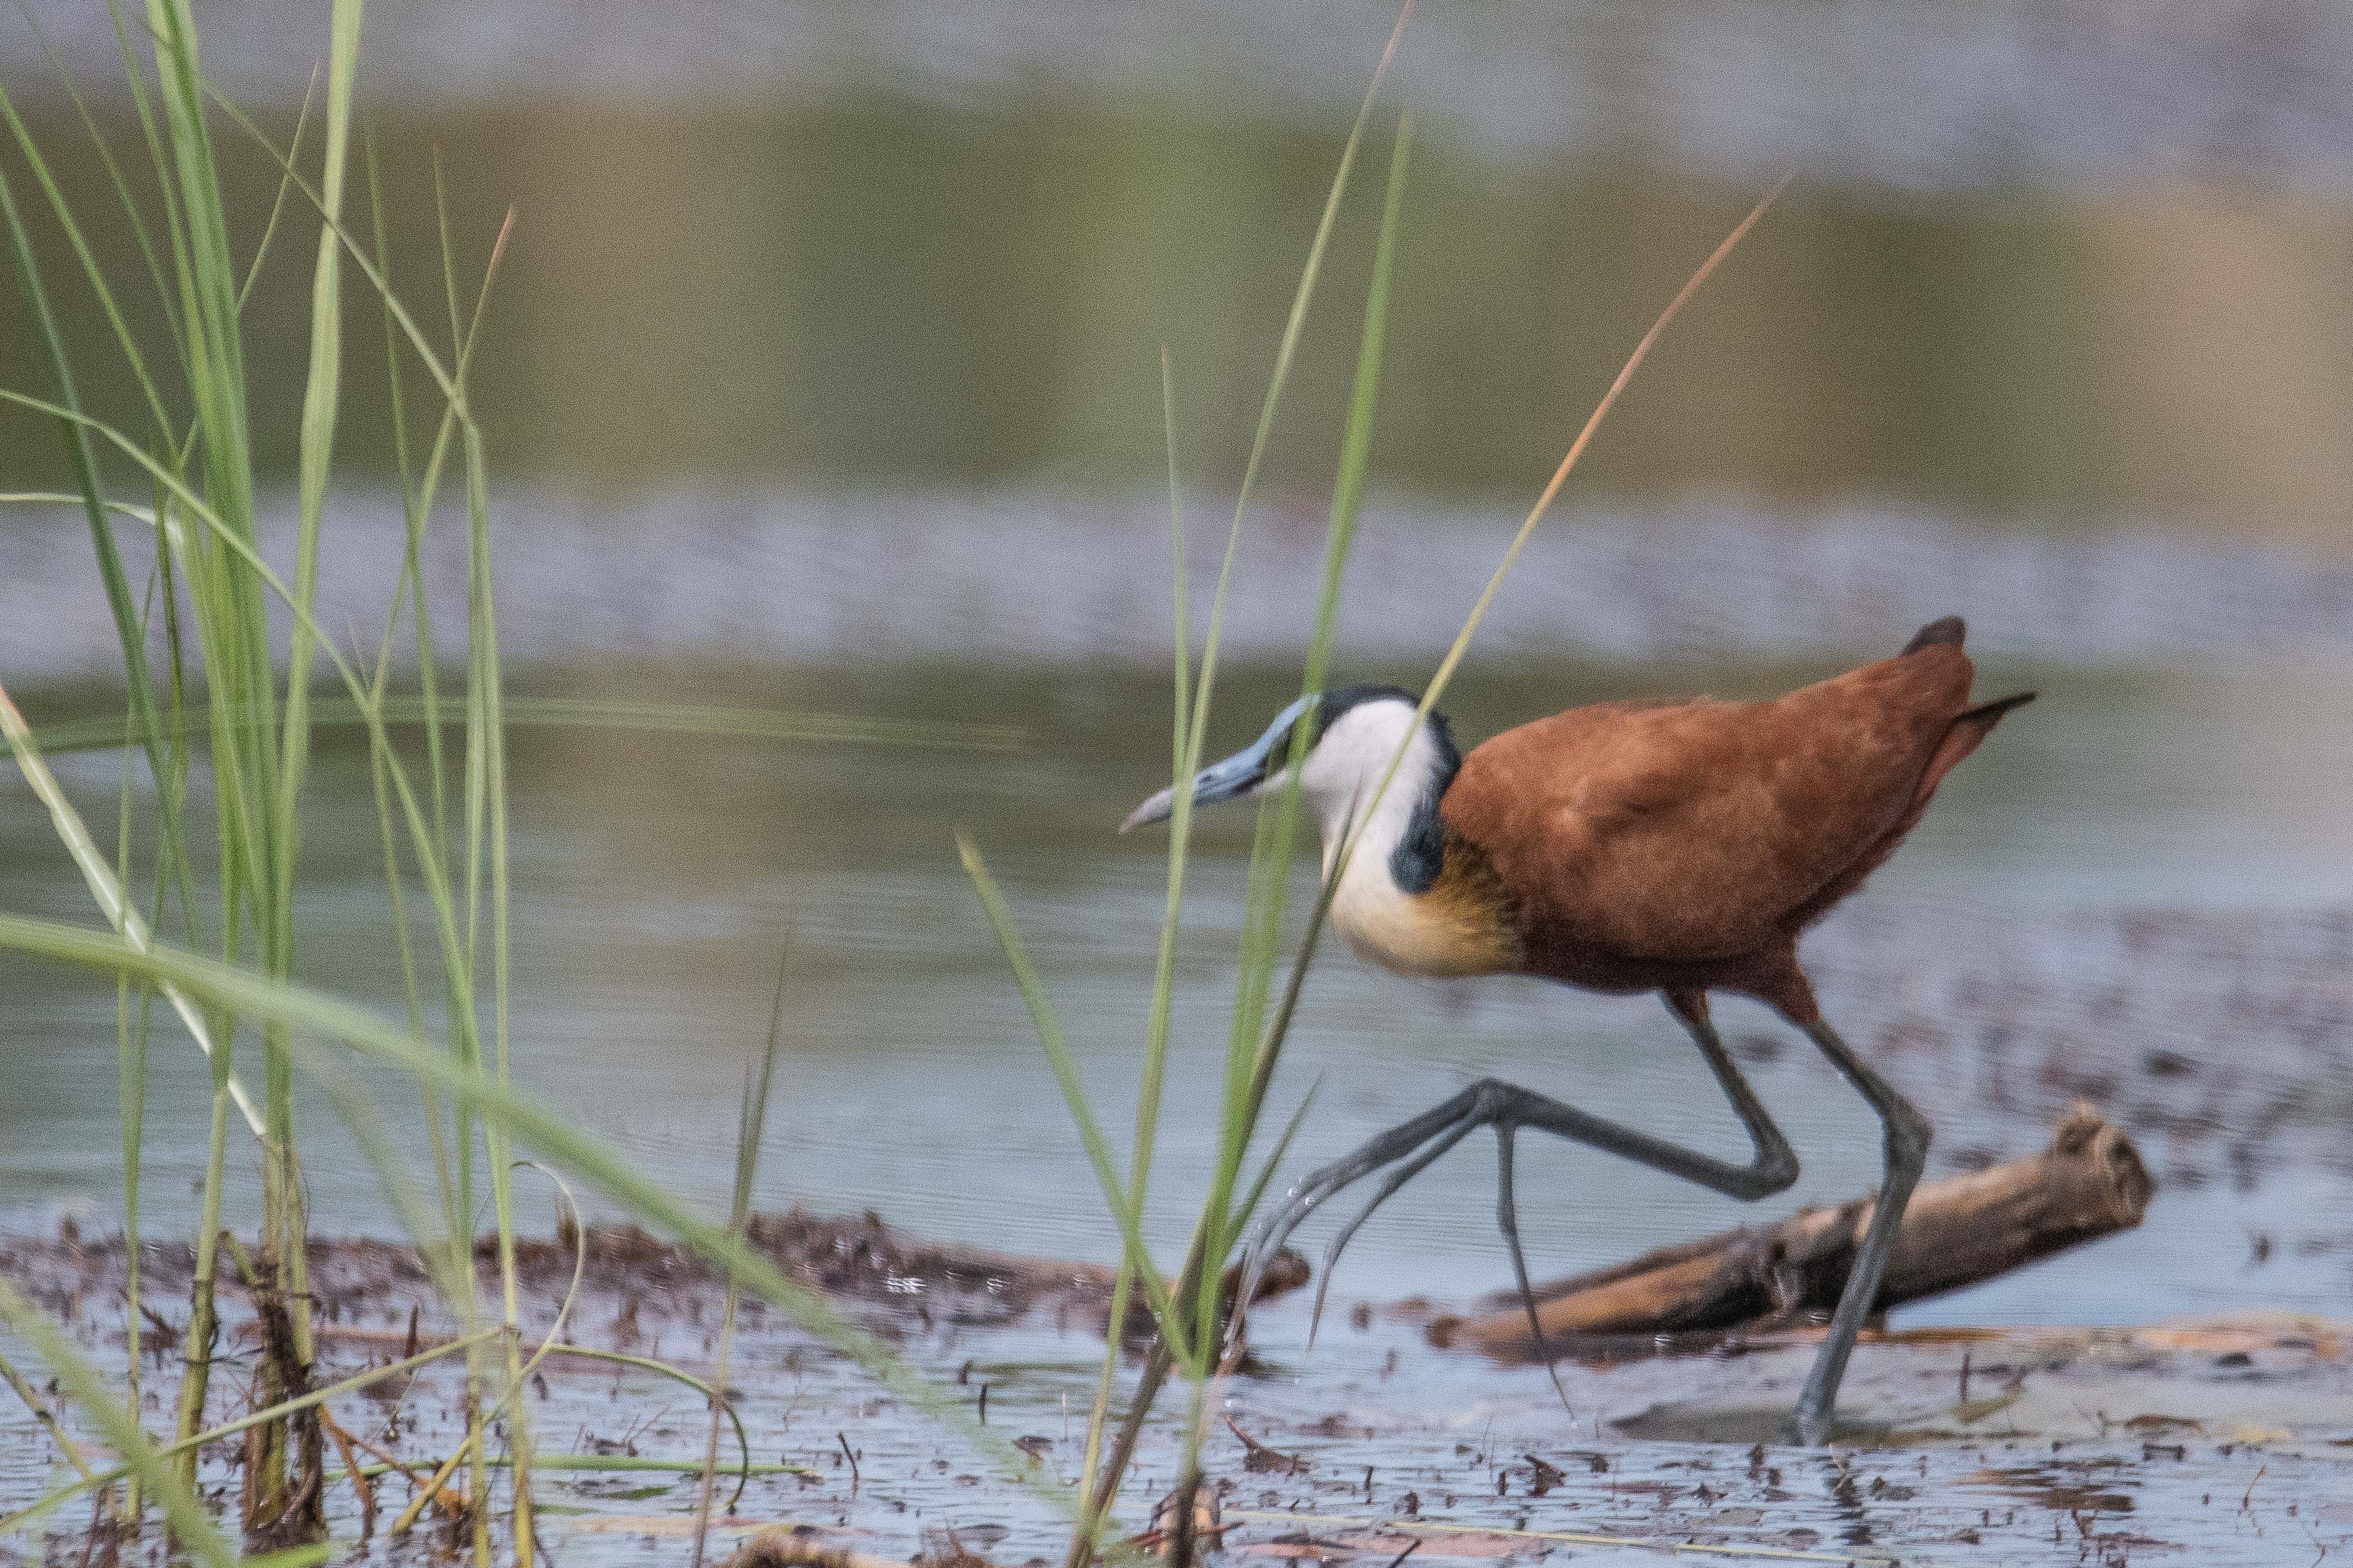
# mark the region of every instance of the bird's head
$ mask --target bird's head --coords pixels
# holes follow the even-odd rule
[[[1418,697],[1395,686],[1356,685],[1303,697],[1284,708],[1250,746],[1200,771],[1191,784],[1191,801],[1197,805],[1257,795],[1285,784],[1296,732],[1304,726],[1307,747],[1302,766],[1301,789],[1329,826],[1378,785],[1393,759],[1417,728]],[[1448,780],[1458,759],[1443,716],[1433,712],[1420,727]],[[1174,792],[1165,788],[1141,804],[1122,825],[1121,832],[1169,818],[1174,807]],[[1421,793],[1410,753],[1394,793],[1409,797]]]

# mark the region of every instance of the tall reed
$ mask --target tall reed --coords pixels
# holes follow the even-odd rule
[[[151,214],[85,105],[80,108],[168,332],[163,345],[141,341],[118,289],[5,87],[0,107],[19,159],[132,378],[139,404],[128,424],[89,411],[52,305],[35,221],[0,163],[0,204],[21,299],[44,346],[49,386],[0,389],[0,399],[55,419],[74,482],[69,492],[0,498],[82,510],[118,636],[128,696],[124,720],[68,744],[121,743],[149,787],[125,775],[110,858],[48,771],[40,744],[0,684],[0,732],[87,882],[107,931],[0,916],[0,947],[93,966],[116,979],[129,1282],[135,1300],[153,999],[210,1059],[205,1168],[180,1394],[167,1433],[142,1430],[135,1385],[114,1389],[37,1308],[0,1284],[0,1319],[42,1356],[71,1405],[116,1457],[0,1522],[0,1535],[32,1526],[82,1492],[118,1487],[116,1514],[130,1528],[158,1510],[182,1548],[210,1564],[236,1559],[195,1489],[206,1448],[250,1434],[244,1512],[253,1545],[306,1543],[290,1561],[316,1561],[324,1527],[319,1414],[331,1401],[447,1355],[466,1358],[466,1429],[439,1468],[443,1482],[464,1465],[470,1555],[533,1563],[534,1448],[522,1389],[564,1329],[565,1308],[532,1359],[523,1360],[513,1173],[518,1139],[703,1253],[1008,1473],[1038,1486],[1023,1456],[745,1243],[743,1228],[707,1226],[589,1136],[512,1091],[506,733],[514,721],[768,735],[813,743],[1004,746],[1013,739],[839,718],[650,705],[508,704],[499,658],[486,453],[467,377],[505,230],[466,310],[438,165],[435,171],[448,339],[437,342],[394,289],[374,149],[363,148],[375,243],[364,245],[346,218],[360,0],[334,0],[320,150],[304,154],[309,106],[284,149],[205,80],[189,0],[149,0],[143,16],[112,13],[129,93],[155,184]],[[308,1078],[371,1159],[459,1328],[445,1345],[321,1388],[314,1376],[295,1087]],[[357,723],[365,735],[406,1029],[293,983],[301,837],[311,734],[319,722]],[[380,305],[401,500],[402,568],[373,658],[340,648],[316,618],[342,385],[346,275]],[[272,241],[315,224],[309,358],[297,444],[298,493],[290,574],[263,557],[241,316]],[[226,1258],[249,1258],[255,1307],[282,1327],[245,1414],[214,1421],[218,1272]],[[454,466],[463,495],[463,686],[451,691],[423,577],[440,489]],[[246,270],[237,273],[213,139],[219,124],[276,163],[281,184]],[[415,1081],[434,1172],[418,1184],[381,1112],[322,1039],[340,1040]],[[265,1204],[257,1247],[222,1230],[232,1142],[250,1134],[261,1157]],[[496,1295],[486,1301],[475,1264],[476,1198],[488,1186]],[[742,1429],[720,1390],[657,1362],[567,1346],[679,1378]],[[192,809],[189,771],[202,752],[213,769],[209,811]],[[425,778],[391,739],[396,721],[421,729]],[[121,537],[132,527],[149,548],[143,595]],[[748,1117],[737,1206],[746,1205],[757,1117]],[[511,1505],[494,1536],[490,1485],[507,1475]],[[417,670],[416,693],[389,689],[396,662]],[[438,984],[440,1040],[426,1039]]]
[[[1113,1330],[1088,1432],[1086,1492],[1066,1565],[1079,1568],[1096,1552],[1136,1439],[1168,1375],[1181,1368],[1191,1390],[1167,1551],[1180,1563],[1191,1558],[1210,1382],[1221,1368],[1219,1309],[1224,1270],[1306,1109],[1295,1111],[1246,1192],[1236,1197],[1335,889],[1357,846],[1353,825],[1367,818],[1394,783],[1406,751],[1402,743],[1327,854],[1319,895],[1299,935],[1279,1000],[1274,994],[1299,814],[1299,766],[1311,742],[1310,725],[1293,728],[1284,786],[1262,798],[1248,870],[1240,951],[1219,1110],[1217,1155],[1185,1259],[1166,1286],[1142,1237],[1142,1210],[1162,1110],[1171,991],[1191,826],[1190,783],[1200,765],[1226,595],[1253,483],[1368,112],[1412,10],[1408,0],[1340,159],[1280,344],[1250,458],[1244,470],[1198,676],[1187,671],[1185,554],[1173,413],[1167,416],[1171,502],[1176,547],[1175,707],[1167,893],[1126,1179],[1117,1176],[1060,1025],[998,890],[971,842],[961,844],[967,868],[1008,957],[1122,1236],[1123,1254],[1113,1301],[1115,1326],[1135,1282],[1145,1289],[1158,1332],[1116,1437],[1104,1441],[1121,1350]],[[1412,127],[1400,120],[1361,325],[1358,356],[1327,526],[1324,569],[1302,674],[1302,694],[1322,690],[1328,672],[1337,600],[1355,534],[1371,447]],[[1417,716],[1426,718],[1444,693],[1493,600],[1604,419],[1668,325],[1776,199],[1787,177],[1765,195],[1689,278],[1634,347],[1567,449],[1424,689]],[[1232,1282],[1235,1338],[1254,1281],[1247,1272]],[[1164,350],[1164,404],[1173,408]]]
[[[1236,1199],[1297,991],[1297,973],[1271,1031],[1266,1013],[1282,952],[1282,918],[1298,819],[1297,781],[1262,803],[1250,869],[1236,992],[1221,1077],[1217,1156],[1186,1258],[1169,1282],[1143,1244],[1142,1216],[1162,1108],[1176,958],[1192,823],[1188,784],[1200,766],[1214,693],[1224,615],[1250,501],[1372,110],[1414,8],[1406,0],[1377,64],[1338,163],[1285,322],[1228,532],[1197,677],[1187,668],[1186,566],[1172,395],[1163,353],[1172,516],[1176,552],[1173,778],[1166,898],[1134,1120],[1129,1175],[1124,1182],[1113,1169],[1061,1031],[1012,921],[976,847],[963,843],[964,859],[1015,973],[1124,1241],[1112,1321],[1120,1324],[1130,1292],[1140,1283],[1153,1311],[1159,1337],[1118,1436],[1103,1442],[1121,1336],[1113,1333],[1088,1429],[1086,1488],[1068,1561],[1075,1568],[1096,1550],[1143,1421],[1167,1374],[1181,1367],[1191,1390],[1191,1413],[1185,1426],[1175,1542],[1180,1556],[1189,1552],[1208,1386],[1217,1366],[1220,1270],[1265,1185],[1264,1176]],[[1411,121],[1398,121],[1327,533],[1325,561],[1302,690],[1321,689],[1369,449],[1411,141]],[[1299,973],[1311,952],[1329,889],[1312,920]],[[1296,763],[1305,726],[1293,740]]]

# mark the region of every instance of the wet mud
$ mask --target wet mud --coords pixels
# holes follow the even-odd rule
[[[1254,1368],[1222,1386],[1207,1448],[1228,1560],[1652,1562],[1661,1560],[2110,1563],[2310,1563],[2353,1550],[2353,1322],[2278,1314],[2116,1329],[1921,1330],[1866,1339],[1846,1388],[1849,1426],[1826,1451],[1778,1447],[1775,1428],[1811,1356],[1813,1330],[1681,1341],[1672,1353],[1565,1364],[1566,1412],[1541,1373],[1430,1346],[1425,1310],[1366,1300],[1335,1302],[1312,1349],[1304,1299],[1261,1306]],[[773,1308],[745,1303],[728,1370],[756,1473],[720,1489],[722,1546],[780,1526],[811,1549],[896,1559],[1059,1562],[1103,1341],[1103,1271],[916,1242],[870,1216],[843,1223],[797,1214],[763,1217],[754,1236],[795,1277],[817,1286],[1026,1457],[1018,1473],[987,1460]],[[682,1561],[693,1526],[709,1412],[694,1391],[645,1369],[556,1355],[532,1379],[530,1421],[544,1463],[535,1483],[546,1545],[565,1565]],[[710,1268],[638,1230],[594,1228],[567,1340],[713,1373],[723,1283]],[[313,1256],[325,1381],[384,1363],[452,1327],[413,1254],[378,1242],[321,1243]],[[0,1247],[0,1264],[119,1376],[124,1352],[120,1244],[67,1237]],[[427,1466],[460,1435],[462,1369],[451,1360],[337,1402],[337,1419],[369,1447]],[[409,1482],[385,1475],[372,1531],[347,1483],[328,1488],[340,1561],[421,1563],[441,1550],[433,1525],[393,1542],[383,1526],[407,1500]],[[144,1254],[150,1361],[142,1370],[151,1430],[164,1425],[185,1253],[156,1247]],[[17,1508],[69,1477],[53,1443],[21,1407],[0,1412],[0,1508]],[[566,1235],[523,1248],[528,1313],[543,1330],[569,1283],[575,1238]],[[1141,1446],[1123,1514],[1138,1530],[1176,1468],[1176,1434],[1164,1419]],[[230,1302],[215,1416],[249,1398],[257,1327],[244,1302]],[[0,1561],[84,1562],[90,1510],[79,1500],[48,1521],[49,1535],[0,1545]],[[207,1488],[234,1487],[227,1453],[207,1460]]]

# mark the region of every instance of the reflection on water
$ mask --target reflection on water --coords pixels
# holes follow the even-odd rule
[[[938,105],[855,82],[839,95],[757,108],[512,100],[425,114],[394,102],[375,113],[399,286],[428,320],[439,280],[431,174],[437,152],[448,170],[461,268],[476,276],[510,204],[518,215],[471,382],[498,475],[595,498],[667,482],[1151,489],[1163,475],[1158,346],[1172,350],[1186,472],[1229,483],[1240,468],[1276,336],[1340,146],[1336,133],[1250,115],[1206,119],[1039,93]],[[1649,500],[1720,489],[1802,511],[1875,497],[2042,529],[2080,518],[2158,521],[2331,542],[2353,477],[2353,341],[2328,327],[2353,289],[2353,212],[2342,200],[2233,187],[2064,185],[1899,201],[1803,178],[1666,338],[1585,465],[1580,492]],[[1662,173],[1616,158],[1499,162],[1440,124],[1421,136],[1401,240],[1374,473],[1377,483],[1446,499],[1531,495],[1650,319],[1770,177]],[[1269,494],[1327,483],[1344,410],[1375,214],[1368,193],[1346,209],[1268,462]],[[259,460],[290,474],[307,341],[310,249],[288,226],[248,314]],[[390,468],[381,324],[353,289],[339,458],[349,473]],[[100,315],[67,310],[85,398],[136,427],[146,416]],[[231,218],[244,254],[260,233],[279,184],[274,164],[228,137]],[[0,468],[8,480],[61,477],[55,431],[15,409],[0,415]],[[108,181],[69,110],[35,109],[68,189],[103,194]],[[47,384],[30,321],[0,314],[0,363],[8,384]],[[100,257],[138,255],[112,202],[88,200],[81,221]],[[122,274],[135,321],[161,329],[140,279]],[[119,148],[137,144],[133,121],[104,121]],[[45,252],[58,279],[75,270],[60,240]]]
[[[1166,690],[1154,676],[1113,670],[588,668],[535,678],[553,694],[828,708],[920,722],[1013,725],[1028,739],[1017,751],[929,751],[553,729],[514,734],[516,1061],[530,1087],[611,1138],[641,1170],[721,1208],[742,1063],[756,1048],[779,945],[792,942],[791,1017],[761,1202],[881,1212],[917,1231],[1044,1254],[1104,1256],[1109,1228],[1024,1013],[952,853],[951,828],[969,827],[1005,883],[1106,1116],[1123,1121],[1140,1047],[1163,876],[1156,844],[1111,829],[1164,771]],[[2039,1148],[2060,1105],[2079,1092],[2133,1126],[2162,1188],[2146,1229],[1937,1310],[1991,1318],[2140,1319],[2192,1305],[2341,1300],[2341,1141],[2348,933],[2337,908],[2353,862],[2340,786],[2353,747],[2338,668],[2127,677],[2010,666],[1987,671],[1988,689],[2039,679],[2046,698],[1954,777],[1908,849],[1810,948],[1827,1008],[1940,1119],[1939,1169]],[[1393,980],[1335,952],[1312,983],[1279,1100],[1323,1087],[1294,1157],[1317,1161],[1483,1073],[1512,1077],[1683,1140],[1728,1146],[1737,1131],[1656,1005],[1502,982],[1449,992]],[[118,1186],[111,989],[0,960],[1,1155],[15,1211],[63,1203],[103,1224]],[[1152,1226],[1173,1243],[1209,1159],[1208,1090],[1226,1016],[1249,820],[1207,816],[1176,1002],[1179,1046]],[[320,757],[306,851],[301,968],[312,981],[397,1011],[363,757],[345,741]],[[1528,1150],[1529,1245],[1542,1269],[1565,1270],[1746,1218],[1740,1207],[1583,1154]],[[1348,1268],[1364,1294],[1460,1296],[1506,1277],[1490,1226],[1493,1168],[1480,1149],[1447,1160],[1362,1236]],[[1867,1111],[1762,1014],[1733,1004],[1725,1019],[1808,1163],[1801,1199],[1842,1199],[1873,1180],[1876,1142]],[[1656,689],[1759,691],[1826,668],[1483,666],[1473,660],[1451,705],[1471,737],[1570,702]],[[201,1074],[193,1052],[167,1030],[158,1034],[146,1208],[158,1227],[184,1225],[201,1157]],[[87,920],[77,879],[14,782],[0,786],[0,907]],[[381,1198],[348,1146],[323,1138],[308,1166],[322,1226],[384,1229]],[[1284,697],[1281,671],[1236,671],[1218,737],[1244,732]],[[84,755],[66,772],[94,820],[110,815],[115,763]],[[2243,1273],[2248,1229],[2286,1225],[2268,1271]],[[2117,910],[2178,910],[2137,925]]]

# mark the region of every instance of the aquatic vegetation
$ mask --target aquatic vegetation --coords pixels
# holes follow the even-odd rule
[[[1211,706],[1223,613],[1259,468],[1373,105],[1414,10],[1407,0],[1370,82],[1335,172],[1278,348],[1220,566],[1198,674],[1189,671],[1183,514],[1168,354],[1162,355],[1175,558],[1175,658],[1167,894],[1126,1180],[1119,1177],[1060,1026],[1001,897],[972,841],[959,840],[966,867],[1011,966],[1124,1244],[1114,1322],[1136,1283],[1145,1291],[1159,1334],[1116,1436],[1103,1442],[1121,1347],[1109,1347],[1087,1438],[1089,1489],[1067,1563],[1078,1568],[1094,1552],[1141,1427],[1171,1371],[1183,1370],[1192,1394],[1167,1554],[1189,1562],[1211,1382],[1240,1352],[1239,1321],[1248,1311],[1256,1279],[1241,1273],[1224,1313],[1225,1265],[1240,1243],[1308,1105],[1303,1099],[1245,1188],[1245,1169],[1332,900],[1358,841],[1344,828],[1276,998],[1288,894],[1300,816],[1301,762],[1313,740],[1308,724],[1291,725],[1282,787],[1263,791],[1249,868],[1237,981],[1218,1108],[1218,1156],[1184,1261],[1167,1283],[1141,1236],[1143,1207],[1163,1106],[1173,967],[1179,936],[1193,796]],[[1369,463],[1389,298],[1411,149],[1411,119],[1401,116],[1397,129],[1326,533],[1324,568],[1300,689],[1303,701],[1324,689],[1338,601]],[[1641,339],[1577,436],[1465,620],[1420,700],[1417,723],[1438,703],[1494,596],[1611,407],[1669,323],[1779,195],[1777,184],[1702,263]],[[1401,742],[1360,816],[1375,811],[1396,779],[1407,750]]]
[[[117,737],[126,759],[111,854],[48,772],[40,742],[0,689],[0,729],[111,930],[0,916],[0,947],[111,973],[118,987],[128,1347],[123,1386],[114,1387],[33,1302],[0,1285],[0,1320],[45,1363],[75,1413],[118,1458],[4,1521],[22,1529],[82,1491],[105,1492],[114,1522],[132,1531],[158,1510],[183,1548],[213,1563],[236,1557],[195,1489],[204,1449],[240,1437],[247,1547],[321,1552],[332,1400],[449,1355],[465,1357],[465,1435],[392,1531],[406,1531],[463,1466],[461,1518],[476,1561],[533,1562],[534,1441],[522,1389],[563,1328],[526,1353],[517,1267],[517,1141],[721,1262],[735,1281],[781,1307],[913,1405],[965,1427],[974,1445],[1018,1473],[1022,1460],[747,1242],[745,1220],[776,1035],[742,1124],[734,1223],[707,1225],[591,1138],[513,1091],[505,698],[497,634],[487,463],[466,380],[507,232],[502,228],[466,310],[438,168],[435,170],[448,338],[429,333],[392,285],[380,169],[363,149],[373,245],[349,216],[361,0],[335,0],[318,158],[304,153],[309,109],[283,150],[204,78],[190,0],[151,0],[142,18],[112,12],[124,75],[153,170],[159,219],[84,111],[170,341],[150,343],[14,102],[0,90],[0,109],[41,201],[35,208],[0,172],[0,197],[21,298],[47,351],[47,389],[0,388],[0,398],[56,420],[76,485],[71,494],[9,499],[83,510],[119,639],[129,704]],[[296,1083],[311,1081],[381,1173],[387,1206],[417,1247],[459,1331],[437,1347],[319,1388]],[[294,983],[303,806],[313,725],[322,718],[364,727],[406,1020],[401,1027]],[[354,272],[380,307],[404,535],[403,566],[376,648],[345,650],[315,614],[345,361],[345,292]],[[181,1377],[169,1435],[142,1427],[141,1173],[153,1051],[157,997],[210,1063],[209,1135],[186,1325],[174,1344]],[[244,310],[274,240],[316,222],[308,357],[298,437],[299,520],[290,576],[260,554]],[[142,406],[126,421],[109,420],[81,402],[35,234],[54,224],[131,373]],[[464,515],[463,687],[448,690],[422,565],[441,489],[454,463]],[[214,138],[233,129],[281,171],[277,201],[248,263],[235,263]],[[211,1426],[224,1268],[253,1305],[263,1340],[253,1409]],[[860,733],[797,716],[558,707],[539,720],[837,739]],[[371,1058],[412,1079],[432,1170],[418,1180],[357,1071]],[[263,1175],[263,1222],[250,1247],[223,1226],[232,1145],[250,1138]],[[406,378],[422,373],[430,441],[415,447]],[[712,1473],[727,1402],[714,1386],[675,1373],[712,1404]],[[389,690],[396,661],[417,670],[415,693]],[[421,735],[422,762],[393,741],[395,723]],[[504,1516],[491,1508],[492,1470],[508,1474]],[[340,696],[313,699],[322,673]],[[495,1282],[477,1278],[487,1247]]]

